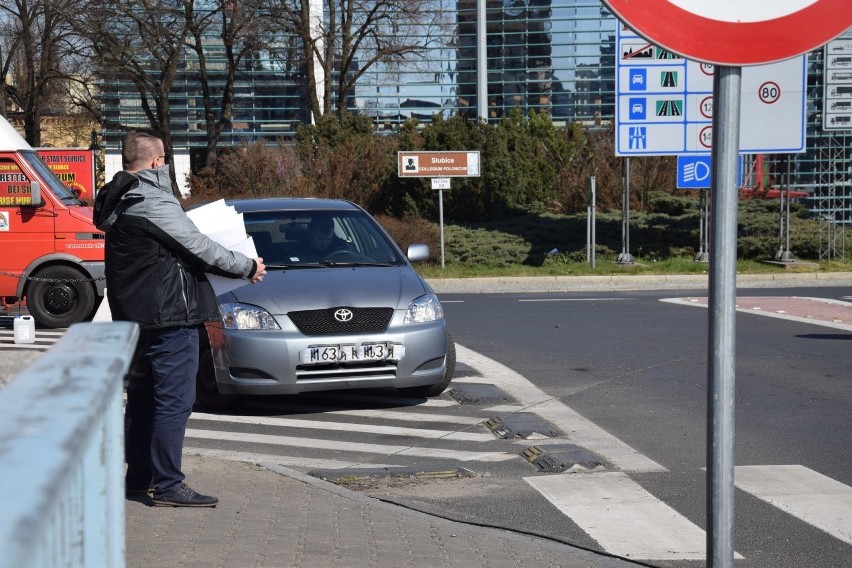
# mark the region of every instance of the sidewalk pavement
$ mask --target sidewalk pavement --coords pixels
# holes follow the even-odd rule
[[[126,500],[127,568],[170,567],[227,568],[257,567],[306,568],[452,568],[515,568],[522,566],[577,568],[630,567],[636,564],[548,540],[501,530],[454,522],[386,503],[276,465],[253,464],[185,454],[183,468],[189,484],[200,492],[217,495],[221,500],[216,508],[152,507],[149,498]]]
[[[532,566],[601,568],[635,566],[635,563],[602,555],[553,541],[507,531],[455,522],[386,503],[274,464],[254,464],[190,454],[185,455],[183,467],[188,483],[199,492],[217,495],[221,500],[217,508],[190,508],[152,507],[149,497],[126,500],[126,558],[128,568],[164,567],[235,568],[250,567],[325,568],[486,567],[490,568]],[[706,276],[624,277],[457,279],[430,280],[437,293],[673,289],[700,289],[706,286]],[[740,287],[852,286],[852,274],[791,274],[761,276],[743,275],[737,280]],[[34,352],[6,350],[0,361],[0,383],[34,359]]]

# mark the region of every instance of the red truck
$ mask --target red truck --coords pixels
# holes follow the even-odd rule
[[[38,325],[45,327],[63,327],[91,318],[104,294],[104,234],[95,228],[92,220],[93,210],[60,181],[26,141],[4,118],[0,117],[0,252],[0,303],[4,306],[23,301]]]

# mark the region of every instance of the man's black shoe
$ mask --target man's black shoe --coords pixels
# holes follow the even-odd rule
[[[215,507],[218,502],[218,497],[203,495],[196,492],[185,483],[181,483],[179,488],[167,494],[159,496],[154,496],[152,500],[155,506],[194,507]]]
[[[126,497],[145,497],[149,495],[154,493],[154,487],[140,488],[134,488],[126,487]]]

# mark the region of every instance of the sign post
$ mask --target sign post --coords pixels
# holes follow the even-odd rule
[[[437,189],[439,193],[439,216],[441,259],[441,269],[445,267],[444,252],[443,195],[443,189],[450,189],[450,177],[480,177],[480,151],[399,151],[398,156],[398,177],[431,177],[431,185],[433,190]]]
[[[761,64],[788,59],[816,48],[842,33],[851,25],[848,0],[789,0],[785,2],[741,2],[737,0],[717,0],[713,2],[696,2],[692,0],[602,0],[620,19],[643,37],[681,56],[716,65],[713,81],[714,102],[711,141],[712,215],[709,312],[707,467],[707,565],[711,568],[734,566],[733,530],[734,486],[734,363],[736,300],[737,172],[742,66]],[[764,104],[773,104],[779,94],[777,83],[760,86],[759,93]]]
[[[596,267],[596,209],[596,179],[594,175],[588,178],[586,189],[587,209],[587,260],[593,269]]]
[[[433,190],[437,189],[439,196],[439,215],[440,237],[441,267],[443,271],[445,265],[445,260],[444,233],[443,210],[443,190],[451,188],[451,182],[450,178],[431,178],[431,184]]]

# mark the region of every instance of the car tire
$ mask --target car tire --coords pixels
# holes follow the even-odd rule
[[[446,366],[445,372],[442,382],[435,384],[416,387],[411,387],[399,389],[400,392],[408,396],[428,398],[438,396],[446,390],[450,383],[454,375],[456,362],[456,352],[454,340],[448,331],[447,336],[447,343]]]
[[[31,275],[32,279],[26,291],[27,307],[34,319],[39,325],[50,328],[63,328],[84,320],[92,314],[96,304],[96,295],[93,287],[86,274],[74,267],[62,265],[54,265],[42,269]]]
[[[211,410],[222,411],[234,409],[240,405],[242,398],[238,395],[223,394],[219,392],[216,380],[212,353],[208,344],[203,340],[199,356],[199,364],[196,376],[196,402],[201,406]]]

